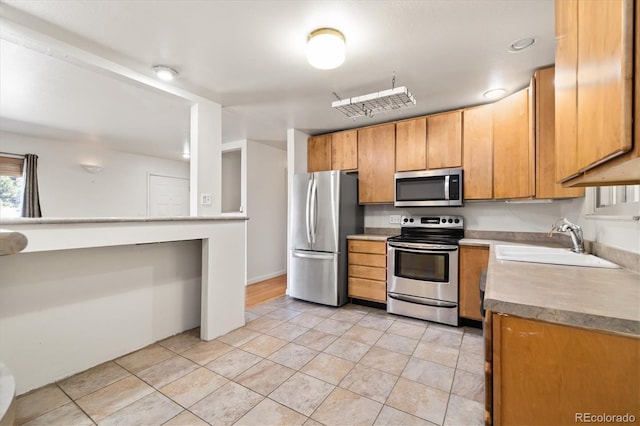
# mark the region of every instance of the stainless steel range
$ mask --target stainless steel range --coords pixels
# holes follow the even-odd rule
[[[464,235],[463,218],[459,216],[403,216],[401,220],[402,226],[400,235],[388,239],[387,261],[387,312],[456,326],[458,325],[458,286],[459,241]]]

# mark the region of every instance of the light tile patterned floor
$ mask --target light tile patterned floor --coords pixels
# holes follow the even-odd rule
[[[17,403],[17,425],[202,425],[342,425],[365,424],[388,425],[482,425],[484,410],[483,343],[480,329],[452,327],[390,315],[381,310],[350,304],[340,308],[331,308],[283,297],[246,311],[247,325],[211,342],[200,341],[197,329],[171,337],[133,353],[19,397]]]

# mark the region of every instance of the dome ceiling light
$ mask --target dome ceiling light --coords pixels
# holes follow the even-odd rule
[[[157,77],[164,81],[171,81],[178,76],[178,71],[168,66],[164,65],[156,65],[152,67],[153,72],[155,73]]]
[[[534,45],[536,41],[536,39],[532,37],[527,37],[515,41],[511,44],[508,51],[511,53],[517,53],[522,51]]]
[[[502,88],[498,88],[494,89],[488,90],[483,93],[483,97],[491,100],[495,100],[500,98],[503,97],[506,92],[506,90]]]
[[[309,34],[307,42],[307,60],[313,67],[325,70],[337,68],[345,61],[345,40],[344,36],[340,31],[330,28],[322,28],[314,31]]]

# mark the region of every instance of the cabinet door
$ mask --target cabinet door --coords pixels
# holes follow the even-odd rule
[[[358,168],[357,161],[357,130],[349,130],[351,131],[346,131],[334,133],[331,136],[331,170],[355,170]]]
[[[556,39],[557,43],[555,61],[555,137],[556,141],[555,150],[555,175],[556,181],[561,182],[577,175],[579,170],[578,159],[577,130],[578,126],[577,117],[577,60],[578,10],[577,6],[578,0],[556,0],[555,7],[555,15]]]
[[[454,111],[446,113],[440,114],[427,117],[427,165],[428,169],[434,169],[456,167],[460,167],[462,163],[462,111]]]
[[[633,0],[608,0],[604,1],[578,1],[578,61],[577,65],[578,145],[578,162],[581,170],[586,170],[605,160],[618,156],[632,148],[632,136],[633,42]]]
[[[460,316],[466,318],[481,321],[482,317],[480,309],[479,279],[483,269],[487,268],[489,255],[489,247],[460,246],[459,282],[460,298]]]
[[[308,139],[307,154],[307,170],[309,173],[319,171],[331,170],[331,135],[322,135],[320,136],[311,137]]]
[[[549,425],[574,425],[581,422],[576,415],[592,413],[592,418],[603,413],[635,416],[636,422],[640,415],[640,338],[624,336],[515,317],[493,314],[493,424],[516,425],[532,424]]]
[[[394,199],[395,146],[395,123],[382,125],[358,130],[358,161],[359,183],[359,204],[376,203],[393,203]]]
[[[494,198],[499,199],[521,198],[533,197],[535,192],[534,161],[534,142],[532,132],[533,128],[530,113],[530,98],[529,89],[525,88],[495,103],[493,111],[494,159],[493,165],[494,169]]]
[[[463,183],[464,199],[491,199],[493,195],[493,108],[492,103],[478,107],[463,110]]]
[[[555,75],[554,67],[537,70],[534,77],[535,93],[535,110],[536,118],[535,122],[536,134],[536,198],[553,198],[580,197],[584,195],[584,188],[564,188],[555,181],[555,162],[556,158],[555,147],[555,110],[554,79]]]
[[[396,122],[396,172],[405,171],[424,170],[427,168],[426,143],[426,118],[422,117],[417,119]]]

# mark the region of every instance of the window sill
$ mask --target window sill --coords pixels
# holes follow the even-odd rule
[[[586,214],[585,217],[586,219],[601,220],[624,221],[640,221],[640,216],[628,215],[616,215],[594,214]]]

